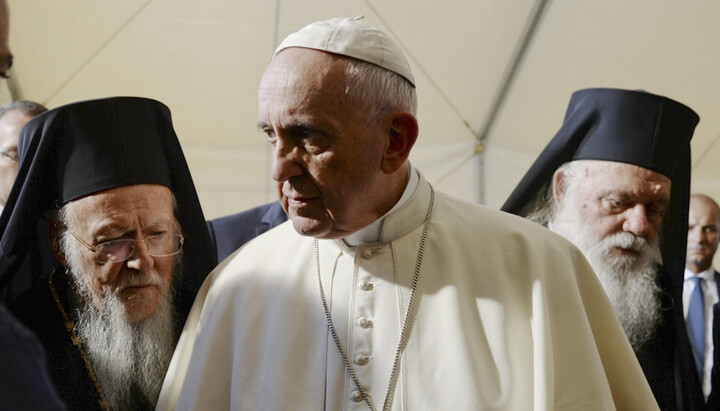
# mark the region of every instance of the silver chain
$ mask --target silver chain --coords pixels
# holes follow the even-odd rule
[[[394,390],[397,374],[397,368],[400,361],[400,357],[407,342],[407,334],[414,301],[414,297],[418,282],[422,264],[430,223],[434,208],[434,202],[435,198],[434,189],[430,186],[431,196],[419,247],[417,260],[407,309],[401,330],[395,354],[389,381],[382,410],[389,411],[393,401]],[[372,411],[376,410],[369,394],[361,384],[358,377],[347,356],[343,349],[331,318],[321,280],[319,255],[318,240],[314,239],[314,254],[321,300],[327,323],[333,339],[342,357],[344,364],[354,383],[365,402]]]

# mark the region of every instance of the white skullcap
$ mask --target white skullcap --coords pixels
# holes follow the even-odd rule
[[[396,73],[405,78],[415,87],[415,82],[408,63],[398,44],[377,28],[360,21],[364,16],[353,18],[334,18],[327,20],[314,22],[287,37],[276,50],[274,55],[287,48],[296,47],[315,49],[354,58],[371,63]]]

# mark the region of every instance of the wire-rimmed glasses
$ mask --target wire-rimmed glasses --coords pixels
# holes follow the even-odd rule
[[[93,246],[81,238],[70,229],[66,228],[67,232],[92,252],[96,254],[96,261],[100,263],[105,263],[109,262],[113,263],[125,261],[132,256],[138,243],[145,243],[149,254],[154,257],[165,257],[178,254],[182,249],[184,242],[184,236],[177,234],[165,233],[146,237],[144,241],[138,241],[128,238],[124,238],[106,241]]]

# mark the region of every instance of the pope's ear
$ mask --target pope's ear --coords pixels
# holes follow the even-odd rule
[[[418,134],[418,124],[416,118],[411,113],[405,112],[392,112],[385,120],[384,126],[388,133],[388,142],[386,150],[383,157],[382,170],[387,174],[391,174],[398,170],[406,161],[417,138]]]
[[[53,253],[60,264],[66,267],[66,260],[65,255],[60,244],[61,239],[65,229],[61,223],[55,218],[51,218],[49,222],[49,233],[50,245]]]

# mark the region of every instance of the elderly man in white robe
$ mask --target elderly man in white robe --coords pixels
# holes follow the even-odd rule
[[[157,409],[316,410],[613,410],[658,409],[625,335],[597,279],[581,253],[561,237],[524,220],[439,193],[407,159],[418,134],[414,77],[398,45],[376,28],[355,19],[339,18],[313,23],[283,40],[260,82],[258,127],[266,134],[274,153],[272,174],[290,221],[254,239],[217,267],[199,293],[170,366]]]

